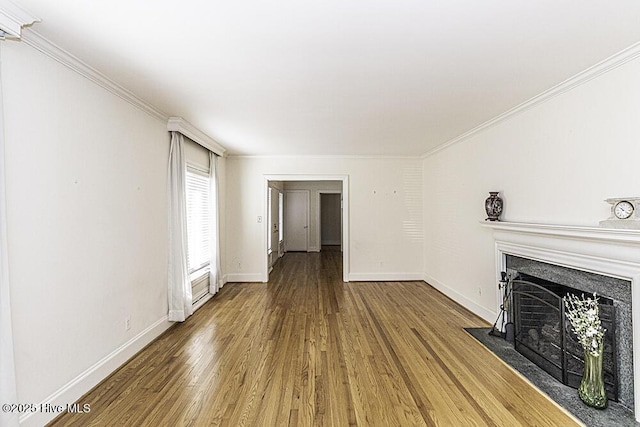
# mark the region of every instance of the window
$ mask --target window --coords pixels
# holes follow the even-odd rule
[[[187,228],[188,240],[187,259],[189,274],[208,266],[210,262],[209,233],[209,190],[210,180],[208,174],[188,166],[186,174]]]

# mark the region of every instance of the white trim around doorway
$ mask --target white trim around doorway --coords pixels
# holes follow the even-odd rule
[[[264,174],[264,199],[265,213],[264,218],[267,218],[267,206],[269,181],[342,181],[342,228],[343,250],[343,282],[349,282],[350,273],[349,268],[350,249],[349,240],[349,175],[314,175],[296,174],[274,175]],[[264,239],[263,282],[268,282],[268,277],[269,273],[268,266],[268,256],[266,246],[268,241],[267,236],[269,229],[267,221],[264,221],[263,234]],[[332,191],[322,190],[322,193],[329,193]]]

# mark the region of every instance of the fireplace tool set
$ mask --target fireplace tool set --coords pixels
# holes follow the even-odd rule
[[[489,335],[495,336],[503,338],[508,342],[514,342],[514,326],[512,320],[511,306],[512,278],[508,277],[507,273],[503,271],[501,274],[501,279],[498,284],[499,289],[503,291],[503,298],[498,316],[489,333]],[[500,321],[500,327],[497,326]]]

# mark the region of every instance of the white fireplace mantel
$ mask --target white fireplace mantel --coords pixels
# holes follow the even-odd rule
[[[617,229],[597,227],[545,224],[495,221],[481,221],[480,225],[496,230],[500,230],[514,233],[543,235],[599,241],[624,242],[630,242],[640,245],[640,230],[626,229]]]
[[[493,230],[495,245],[496,281],[501,278],[500,273],[506,270],[506,255],[512,255],[626,280],[631,282],[632,302],[634,393],[635,419],[640,422],[640,230],[614,229],[595,227],[556,225],[495,221],[497,222],[481,222],[482,226]],[[499,291],[496,295],[497,308],[502,303]]]

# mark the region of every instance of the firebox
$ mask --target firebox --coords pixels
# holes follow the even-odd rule
[[[584,363],[582,347],[573,332],[569,320],[565,316],[565,308],[563,297],[569,294],[580,295],[584,292],[556,283],[521,273],[512,282],[512,313],[514,325],[514,341],[515,349],[559,381],[573,388],[578,388],[582,377]],[[598,295],[601,322],[606,331],[604,337],[603,367],[606,393],[611,400],[618,401],[618,385],[615,344],[615,307],[612,299]]]

